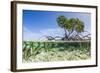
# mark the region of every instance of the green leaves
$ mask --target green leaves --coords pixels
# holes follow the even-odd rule
[[[84,31],[84,26],[85,28],[84,23],[85,22],[83,22],[78,19],[77,18],[77,22],[78,26],[76,27],[76,31],[79,32],[79,33]]]
[[[85,28],[84,23],[84,22],[77,18],[68,18],[62,15],[58,17],[57,20],[58,25],[62,28],[65,28],[63,29],[68,31],[67,33],[65,30],[65,34],[68,34],[64,36],[69,36],[73,33],[74,33],[75,30],[77,33],[80,33],[84,31],[84,26]]]
[[[64,16],[60,16],[57,18],[57,22],[60,27],[63,28],[65,27],[67,18]]]

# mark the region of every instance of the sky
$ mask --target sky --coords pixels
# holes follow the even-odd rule
[[[54,36],[59,36],[63,37],[64,35],[64,30],[58,26],[57,22],[56,20],[58,16],[63,15],[67,18],[78,18],[82,21],[84,22],[85,27],[85,31],[91,32],[91,15],[90,13],[74,12],[67,12],[51,11],[44,11],[28,10],[23,10],[23,40],[32,40],[30,41],[35,40],[42,40],[40,39],[44,40],[46,38],[43,36],[51,36],[56,37]]]

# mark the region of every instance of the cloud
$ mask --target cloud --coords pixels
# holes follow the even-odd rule
[[[63,29],[59,28],[48,28],[50,29],[45,29],[40,31],[43,35],[50,36],[55,36],[53,37],[58,36],[63,36],[63,33],[64,35]]]
[[[58,36],[62,37],[64,33],[63,30],[64,29],[58,28],[51,28],[40,30],[40,32],[34,32],[30,31],[27,27],[24,27],[23,30],[23,40],[28,41],[34,41],[32,40],[36,41],[39,40],[37,41],[42,40],[46,40],[48,39],[44,36],[52,36],[53,37]]]
[[[30,41],[34,40],[38,40],[40,38],[37,38],[41,36],[41,35],[37,33],[35,33],[29,30],[28,28],[24,27],[23,30],[23,40]]]

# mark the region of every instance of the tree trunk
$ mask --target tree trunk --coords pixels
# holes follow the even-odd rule
[[[65,28],[64,27],[65,34],[64,38],[65,36],[65,39],[68,39],[68,36]]]

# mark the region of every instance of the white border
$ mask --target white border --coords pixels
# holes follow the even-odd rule
[[[21,4],[17,4],[17,69],[28,69],[37,68],[41,68],[56,67],[71,66],[75,66],[90,65],[95,65],[96,61],[95,62],[96,54],[96,45],[93,45],[97,42],[95,42],[96,38],[96,32],[95,30],[96,26],[95,22],[96,24],[95,18],[96,12],[94,8],[89,8],[73,7],[68,7],[52,6],[36,5]],[[23,9],[28,10],[40,10],[49,11],[47,10],[52,11],[60,11],[75,12],[86,12],[91,13],[91,30],[92,28],[91,33],[91,37],[92,35],[91,42],[91,58],[90,60],[74,61],[68,61],[64,62],[66,61],[58,62],[50,62],[34,63],[22,63],[22,11]]]

